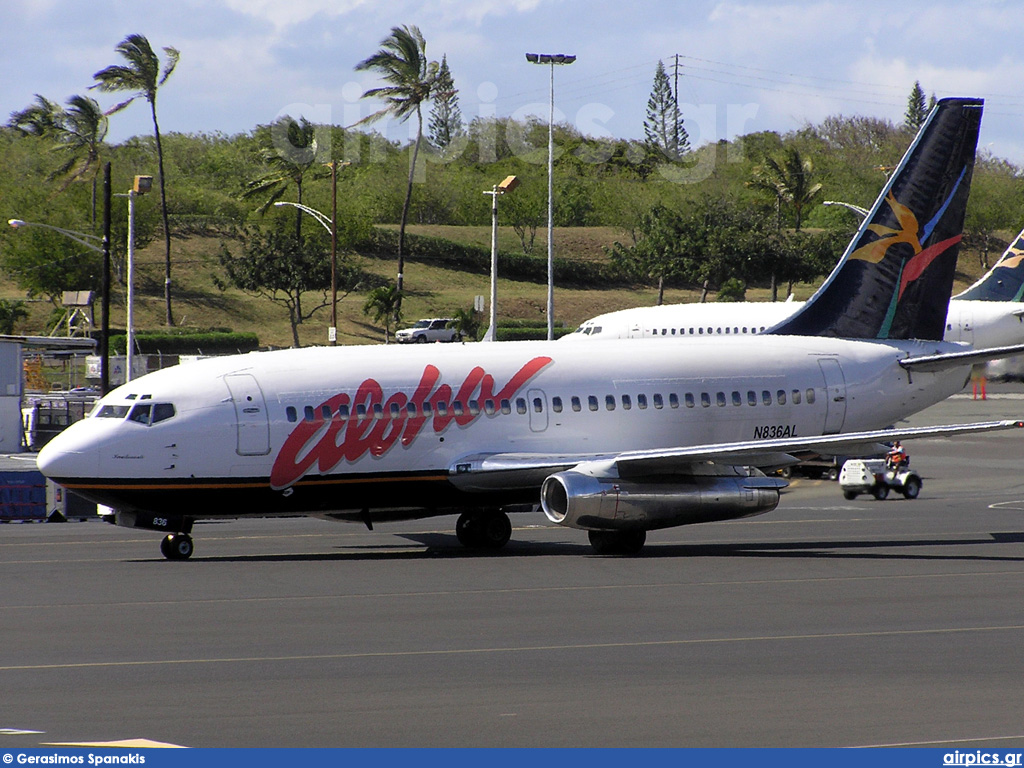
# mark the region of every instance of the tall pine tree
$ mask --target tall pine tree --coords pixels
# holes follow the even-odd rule
[[[929,107],[919,81],[915,81],[914,86],[908,98],[907,107],[904,118],[904,127],[909,131],[916,133],[923,124],[929,111]],[[932,101],[934,104],[934,96]]]
[[[464,132],[463,120],[459,106],[456,88],[449,68],[446,61],[446,56],[442,56],[435,91],[434,104],[430,111],[428,127],[428,138],[433,145],[441,150],[447,148],[455,138]]]
[[[648,102],[644,127],[647,144],[670,160],[679,160],[689,148],[688,136],[680,110],[662,61],[658,61],[652,90]]]

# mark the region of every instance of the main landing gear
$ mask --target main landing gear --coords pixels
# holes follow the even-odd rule
[[[510,539],[512,531],[511,522],[507,514],[498,509],[484,509],[465,512],[460,515],[456,523],[456,534],[460,543],[468,548],[495,550],[501,549]]]
[[[590,530],[588,534],[590,543],[596,554],[603,555],[635,555],[641,551],[646,541],[646,531],[642,530],[614,531],[604,531]]]
[[[161,553],[169,560],[185,560],[191,557],[194,548],[192,539],[190,535],[186,533],[174,533],[168,535],[162,540],[160,545]]]

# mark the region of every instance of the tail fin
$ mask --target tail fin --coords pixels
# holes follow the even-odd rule
[[[973,168],[983,103],[981,99],[943,99],[936,105],[828,279],[797,314],[766,332],[779,334],[871,339],[905,339],[942,340]]]
[[[986,275],[963,292],[952,298],[960,300],[1021,302],[1024,295],[1024,230],[1023,229],[1012,244],[1008,247],[999,260]]]

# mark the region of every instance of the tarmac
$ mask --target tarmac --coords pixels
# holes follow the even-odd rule
[[[365,528],[308,519],[249,520],[195,525],[196,553],[190,561],[168,562],[159,555],[159,535],[95,522],[0,526],[0,747],[10,750],[56,743],[98,744],[127,739],[190,747],[839,747],[917,745],[979,748],[1024,748],[1024,702],[1019,691],[1024,660],[1024,429],[999,433],[907,442],[913,465],[925,479],[920,499],[844,500],[834,481],[795,479],[776,511],[753,519],[654,531],[641,557],[604,557],[593,554],[584,532],[551,526],[539,512],[515,515],[512,542],[500,553],[481,556],[457,545],[452,517]],[[1024,387],[994,384],[983,402],[961,394],[909,420],[916,425],[1024,417]]]

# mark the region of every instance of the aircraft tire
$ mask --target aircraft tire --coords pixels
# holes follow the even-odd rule
[[[456,535],[460,543],[467,548],[475,548],[495,550],[500,549],[509,541],[512,531],[512,526],[507,514],[501,511],[483,510],[474,510],[460,515],[456,523]]]
[[[179,533],[177,534],[168,534],[161,542],[160,549],[165,558],[169,560],[185,560],[191,557],[194,550],[193,542],[189,534]]]
[[[603,555],[635,555],[640,553],[646,541],[646,530],[632,530],[630,531],[588,531],[588,536],[590,543],[596,554]]]

